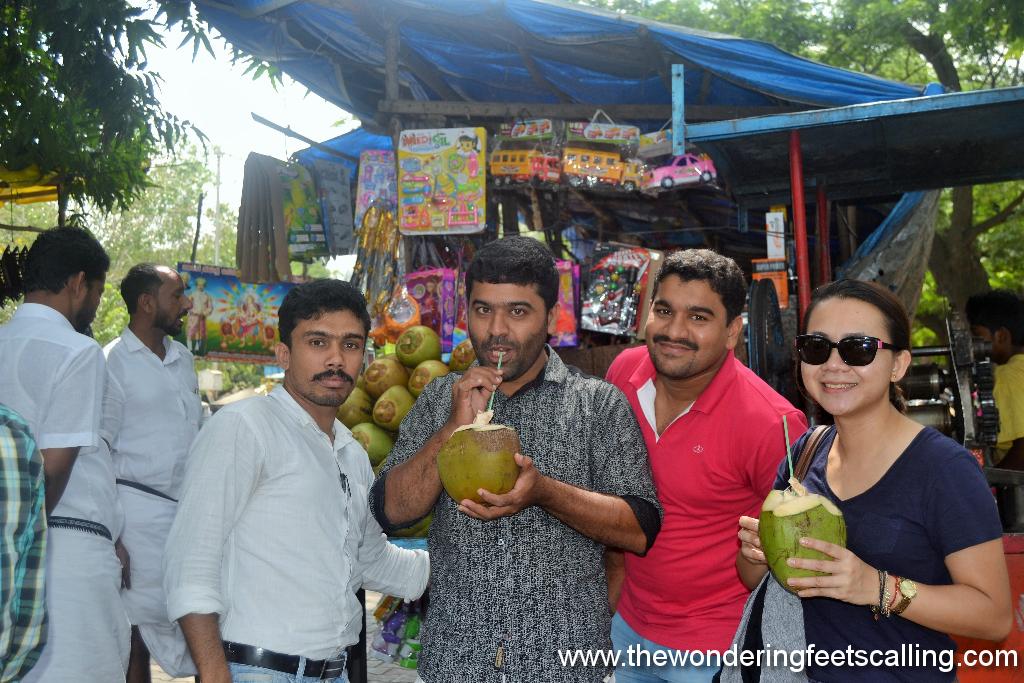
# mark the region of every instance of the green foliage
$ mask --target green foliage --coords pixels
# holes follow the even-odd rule
[[[157,23],[144,17],[146,9],[124,0],[28,0],[0,5],[0,166],[15,172],[32,167],[62,186],[67,196],[105,211],[127,207],[147,185],[147,171],[153,158],[163,151],[172,151],[192,127],[163,109],[157,97],[158,75],[145,70],[146,46],[162,45]]]

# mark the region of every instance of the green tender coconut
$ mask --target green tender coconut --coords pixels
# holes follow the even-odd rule
[[[441,341],[438,335],[432,328],[420,325],[411,327],[402,333],[396,341],[396,355],[403,365],[409,368],[414,368],[426,360],[440,360],[442,354]]]
[[[799,545],[799,538],[806,537],[826,541],[844,547],[846,543],[846,528],[842,513],[830,500],[818,494],[809,493],[797,480],[791,479],[791,488],[785,491],[775,490],[769,492],[762,507],[759,520],[759,536],[763,552],[771,572],[782,586],[792,593],[798,592],[786,582],[791,578],[818,576],[826,573],[789,567],[786,561],[791,557],[828,560],[834,559],[818,551]]]
[[[477,492],[480,488],[496,494],[505,494],[515,486],[520,470],[513,456],[521,449],[518,435],[513,428],[503,425],[490,424],[491,410],[479,413],[473,424],[458,428],[440,450],[437,459],[438,472],[443,485],[450,497],[458,503],[465,499],[483,502]]]

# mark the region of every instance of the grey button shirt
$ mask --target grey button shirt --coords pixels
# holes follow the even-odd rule
[[[419,673],[426,683],[599,682],[607,672],[602,667],[562,667],[558,650],[610,648],[610,618],[603,558],[604,546],[586,537],[538,507],[530,507],[513,516],[483,522],[456,511],[457,504],[443,491],[436,505],[428,540],[431,559],[430,600],[422,641]],[[533,458],[538,472],[577,487],[620,496],[634,496],[650,502],[660,513],[642,436],[626,397],[610,384],[567,367],[548,346],[549,358],[542,378],[509,397],[497,392],[494,402],[495,422],[516,428],[524,454]],[[461,375],[453,373],[431,382],[401,425],[399,437],[371,495],[371,510],[386,530],[389,525],[383,510],[383,486],[388,470],[412,457],[449,418],[452,387]],[[499,646],[503,649],[502,667],[495,666]]]

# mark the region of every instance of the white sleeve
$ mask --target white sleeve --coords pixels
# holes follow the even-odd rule
[[[362,577],[362,587],[371,590],[409,600],[417,599],[426,588],[429,577],[429,554],[421,550],[407,550],[390,543],[373,515],[366,508],[363,523],[363,537],[359,546],[357,569]]]
[[[184,482],[175,520],[170,531],[164,555],[164,582],[169,617],[172,622],[187,614],[223,613],[225,607],[221,593],[221,570],[225,542],[249,501],[261,475],[264,456],[264,445],[247,419],[239,413],[221,413],[213,418],[199,434],[189,452]]]
[[[113,453],[115,445],[115,440],[120,431],[123,421],[125,398],[124,386],[117,375],[118,366],[108,360],[107,365],[105,390],[103,398],[100,431],[100,435],[107,443]]]
[[[36,437],[37,445],[40,450],[77,447],[88,447],[97,445],[100,432],[100,423],[105,381],[105,360],[101,349],[98,345],[90,344],[71,356],[58,372]]]

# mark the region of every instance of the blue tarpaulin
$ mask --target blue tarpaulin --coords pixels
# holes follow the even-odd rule
[[[382,131],[386,118],[378,108],[384,98],[386,25],[398,20],[400,99],[511,103],[545,103],[670,105],[670,64],[685,64],[686,105],[799,109],[838,106],[910,97],[920,94],[920,88],[823,65],[787,53],[769,44],[685,28],[551,0],[375,0],[341,0],[327,4],[313,0],[195,0],[201,14],[235,46],[274,65],[321,96]]]

